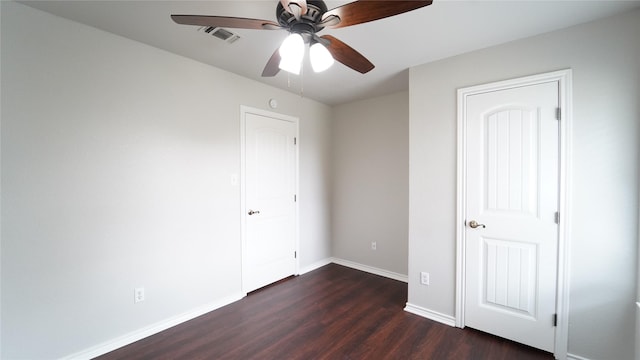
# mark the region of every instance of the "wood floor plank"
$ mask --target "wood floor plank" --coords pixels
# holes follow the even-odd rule
[[[330,264],[312,272],[277,283],[252,293],[244,299],[99,357],[98,360],[195,359],[328,359],[436,359],[441,360],[484,359],[553,360],[551,354],[474,330],[453,328],[403,311],[406,302],[407,284],[334,264]]]

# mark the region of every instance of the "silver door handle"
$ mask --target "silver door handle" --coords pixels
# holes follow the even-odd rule
[[[260,212],[261,211],[257,211],[249,210],[248,215],[250,215],[259,214]]]
[[[486,225],[484,224],[480,224],[476,221],[475,220],[471,220],[469,223],[469,226],[474,229],[479,227],[486,228]]]

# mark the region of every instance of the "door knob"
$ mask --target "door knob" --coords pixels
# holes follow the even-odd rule
[[[261,211],[257,211],[249,210],[248,215],[250,215],[259,214],[260,212]]]
[[[480,224],[476,221],[475,220],[471,220],[469,223],[469,226],[472,228],[477,228],[479,227],[486,228],[486,225],[484,224]]]

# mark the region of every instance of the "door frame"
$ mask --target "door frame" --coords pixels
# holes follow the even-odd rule
[[[464,328],[465,320],[465,290],[466,280],[465,276],[466,246],[465,230],[466,198],[466,161],[467,119],[466,115],[467,101],[469,96],[490,92],[557,81],[559,85],[559,104],[561,111],[561,118],[559,126],[559,209],[558,244],[557,291],[556,305],[557,323],[555,338],[554,355],[557,359],[566,359],[568,351],[568,338],[570,247],[571,231],[570,221],[571,177],[572,101],[572,69],[557,71],[458,89],[457,94],[457,208],[456,219],[456,284],[455,327]]]
[[[240,107],[240,213],[241,235],[241,290],[245,297],[247,295],[245,275],[247,274],[245,256],[247,252],[246,249],[246,216],[247,212],[246,199],[246,114],[253,114],[290,122],[295,123],[295,135],[296,139],[295,154],[295,170],[294,191],[297,198],[295,202],[294,237],[294,250],[296,253],[294,275],[299,275],[299,201],[299,118],[242,105]]]

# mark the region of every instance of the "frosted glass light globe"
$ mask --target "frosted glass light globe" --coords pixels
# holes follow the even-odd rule
[[[310,48],[310,60],[312,67],[315,72],[320,72],[324,71],[333,65],[334,60],[331,54],[325,46],[319,43],[314,43]]]
[[[296,74],[299,74],[304,54],[305,47],[303,38],[300,34],[292,33],[284,40],[279,50],[281,60],[279,64],[279,68],[288,72]]]

